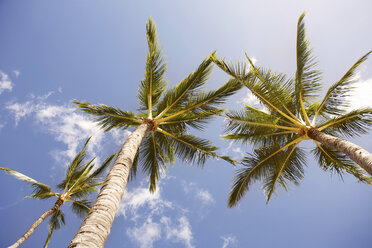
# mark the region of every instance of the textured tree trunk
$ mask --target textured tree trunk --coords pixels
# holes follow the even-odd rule
[[[7,248],[16,248],[22,244],[34,231],[44,220],[60,208],[60,207],[63,203],[63,201],[59,199],[58,199],[53,207],[49,210],[43,213],[31,226],[27,231],[17,242]]]
[[[311,138],[321,143],[327,147],[334,149],[345,154],[356,163],[371,175],[372,175],[372,154],[360,147],[350,142],[344,140],[324,133],[314,128],[309,130],[308,135]]]
[[[112,168],[106,178],[95,202],[88,215],[77,232],[75,236],[68,247],[71,248],[75,247],[84,248],[103,248],[109,233],[117,210],[121,199],[124,193],[133,161],[140,145],[140,144],[151,125],[150,123],[143,123],[134,131],[133,131],[123,145],[116,159]]]

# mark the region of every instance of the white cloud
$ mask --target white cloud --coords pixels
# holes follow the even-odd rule
[[[211,194],[206,190],[201,189],[197,192],[196,196],[203,204],[208,205],[214,202],[214,200]]]
[[[8,75],[1,71],[0,72],[0,94],[2,94],[5,90],[12,91],[13,87],[13,85],[8,76]]]
[[[232,247],[229,245],[235,245],[237,242],[237,240],[235,236],[231,236],[231,235],[226,237],[222,236],[220,237],[223,241],[223,243],[222,248],[228,248],[229,246]]]
[[[191,226],[188,220],[185,216],[181,216],[178,220],[178,225],[173,225],[171,219],[167,217],[162,217],[160,221],[165,227],[166,237],[166,239],[171,241],[177,243],[179,242],[184,244],[186,248],[191,248],[195,247],[192,244],[193,237],[191,229]]]
[[[157,189],[154,193],[150,193],[148,187],[141,186],[136,188],[130,191],[128,190],[124,193],[124,197],[122,199],[117,212],[117,215],[123,215],[126,219],[129,215],[128,214],[129,212],[132,217],[132,221],[136,221],[139,216],[137,211],[142,211],[145,209],[150,210],[147,214],[150,219],[154,214],[158,215],[162,213],[167,209],[172,209],[173,207],[171,202],[163,200],[160,193],[161,189],[160,185],[158,185]]]
[[[209,205],[215,202],[213,197],[208,191],[197,186],[196,183],[191,182],[187,182],[183,180],[181,183],[184,191],[187,195],[188,194],[192,195],[204,205]]]
[[[104,131],[100,129],[94,121],[87,115],[80,112],[69,104],[56,105],[47,103],[46,100],[55,92],[51,91],[44,95],[40,96],[30,96],[31,100],[22,103],[18,102],[9,102],[6,107],[15,118],[16,126],[23,118],[33,118],[35,124],[43,131],[51,135],[59,142],[63,143],[67,148],[63,150],[57,150],[51,151],[52,157],[58,162],[62,164],[67,164],[76,154],[81,148],[81,146],[89,136],[93,136],[87,147],[89,156],[97,156],[96,164],[100,164],[100,159],[98,155],[101,154],[105,140]],[[123,142],[125,138],[129,135],[129,131],[113,130],[108,133],[114,143]],[[120,131],[122,135],[120,138]]]
[[[357,82],[352,86],[355,86],[355,88],[352,92],[350,97],[348,99],[350,102],[350,110],[366,107],[372,107],[372,103],[371,99],[372,93],[372,78],[366,80],[362,80],[360,74],[358,74],[357,77],[358,82]]]
[[[13,72],[16,78],[18,78],[20,74],[20,71],[18,70],[13,70]]]
[[[153,247],[153,243],[161,238],[161,229],[160,224],[152,222],[152,220],[148,219],[143,225],[139,227],[129,228],[127,230],[127,234],[132,240],[140,245],[140,248],[151,248]]]
[[[230,156],[235,160],[239,160],[243,158],[244,157],[244,153],[240,146],[236,145],[234,145],[234,141],[230,141],[229,145],[224,149],[223,155],[229,155],[230,151],[235,154],[231,155]]]

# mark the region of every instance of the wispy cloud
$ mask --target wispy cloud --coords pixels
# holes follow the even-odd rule
[[[18,70],[13,70],[13,72],[16,78],[18,78],[20,74],[20,71]]]
[[[152,248],[155,241],[160,240],[161,238],[161,225],[158,223],[154,223],[150,218],[142,225],[138,227],[130,228],[128,228],[126,232],[130,239],[134,241],[136,243],[138,243],[140,248]]]
[[[193,196],[198,200],[204,205],[209,205],[215,202],[213,197],[208,191],[197,186],[197,184],[193,182],[187,182],[183,180],[181,183],[184,191],[185,193]]]
[[[31,118],[38,127],[43,131],[53,136],[55,140],[65,145],[67,149],[61,150],[54,150],[50,152],[52,156],[58,163],[65,164],[74,157],[80,147],[89,136],[92,136],[91,140],[87,148],[89,155],[97,157],[96,163],[99,164],[100,160],[98,155],[101,154],[102,147],[105,141],[105,136],[103,132],[90,117],[76,110],[71,104],[65,103],[61,105],[51,104],[46,101],[54,92],[51,91],[44,95],[40,96],[30,96],[31,99],[25,102],[11,102],[6,105],[6,109],[13,115],[17,126],[21,120],[27,118]],[[129,134],[129,131],[121,132],[117,130],[109,132],[110,139],[117,144],[124,141]]]
[[[8,75],[1,71],[0,72],[0,95],[6,90],[10,92],[13,88],[13,84],[9,78]]]
[[[118,216],[123,215],[126,220],[130,221],[133,227],[129,227],[126,231],[127,236],[130,237],[131,241],[136,244],[141,248],[148,247],[153,247],[154,243],[158,241],[165,240],[180,244],[187,248],[191,248],[195,247],[192,245],[193,237],[191,225],[188,219],[185,215],[187,211],[176,204],[163,198],[161,193],[164,182],[159,184],[155,193],[151,194],[143,181],[140,186],[126,191],[120,204],[117,214]]]
[[[186,248],[193,248],[194,246],[192,245],[193,235],[191,230],[191,226],[188,220],[185,216],[181,216],[178,220],[178,224],[174,225],[172,222],[171,218],[167,217],[162,217],[160,222],[165,226],[166,238],[168,240],[175,243],[183,243]]]
[[[235,245],[237,242],[237,240],[235,236],[231,235],[227,236],[223,236],[219,237],[223,240],[223,243],[222,248],[229,248],[234,246],[231,245],[234,245],[235,247]]]

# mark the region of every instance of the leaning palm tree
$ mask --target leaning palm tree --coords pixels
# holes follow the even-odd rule
[[[259,100],[266,108],[266,110],[259,109],[246,105],[243,111],[231,111],[225,116],[229,121],[224,138],[245,143],[249,142],[256,148],[253,153],[242,160],[243,167],[237,170],[235,175],[232,189],[229,195],[228,206],[233,207],[243,197],[251,185],[257,180],[261,180],[263,184],[263,189],[267,196],[267,202],[280,184],[287,191],[288,182],[292,182],[297,185],[304,175],[305,151],[300,147],[301,141],[311,140],[316,144],[313,152],[322,169],[340,174],[344,172],[350,173],[363,182],[371,184],[370,177],[366,176],[365,171],[372,175],[372,155],[360,147],[340,138],[345,137],[353,137],[367,132],[372,122],[372,108],[365,108],[349,111],[350,105],[347,100],[356,78],[356,70],[367,58],[371,51],[359,59],[346,73],[342,78],[330,87],[321,101],[314,102],[320,87],[320,72],[314,69],[316,63],[311,55],[308,42],[305,37],[304,14],[299,17],[297,32],[297,69],[294,79],[287,79],[284,74],[276,74],[269,70],[264,70],[255,66],[247,55],[250,64],[249,68],[243,63],[232,64],[219,59],[213,54],[210,58],[223,70],[236,79],[242,82]]]
[[[71,202],[72,211],[80,217],[82,218],[86,216],[91,206],[89,195],[96,190],[96,186],[101,185],[100,177],[105,169],[109,166],[115,155],[112,155],[105,160],[102,165],[92,172],[94,166],[93,162],[94,158],[89,161],[86,161],[86,146],[89,140],[89,138],[84,145],[82,150],[78,153],[69,165],[67,169],[65,178],[56,187],[63,192],[61,193],[55,192],[48,186],[12,169],[0,167],[0,169],[20,180],[25,181],[31,185],[33,189],[33,193],[27,197],[39,199],[47,199],[54,196],[57,200],[52,208],[45,212],[37,219],[20,239],[8,248],[15,248],[22,244],[45,219],[51,216],[49,223],[49,230],[47,238],[44,244],[46,248],[52,236],[53,231],[60,229],[61,225],[65,224],[64,215],[60,208],[66,202]]]
[[[188,163],[203,165],[208,157],[221,158],[233,162],[227,157],[220,157],[215,152],[217,148],[209,141],[193,135],[188,132],[189,128],[203,129],[205,123],[215,115],[224,111],[219,106],[231,95],[240,89],[242,85],[238,80],[232,79],[218,89],[201,93],[200,88],[205,84],[213,64],[210,59],[204,60],[195,71],[181,81],[178,85],[167,90],[164,75],[166,68],[156,36],[156,28],[151,18],[146,25],[148,46],[149,49],[144,78],[141,82],[138,95],[140,106],[137,114],[104,105],[94,105],[87,102],[75,101],[76,106],[81,110],[94,116],[105,131],[115,128],[125,129],[129,127],[135,128],[124,143],[112,168],[107,176],[96,201],[87,217],[68,247],[103,247],[109,234],[120,201],[124,193],[128,179],[136,174],[138,164],[149,177],[149,188],[152,192],[156,190],[156,184],[162,171],[166,170],[166,163],[173,164],[175,156]]]

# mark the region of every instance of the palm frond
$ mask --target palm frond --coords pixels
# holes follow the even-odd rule
[[[288,182],[292,182],[293,184],[298,185],[300,180],[303,179],[304,173],[303,169],[305,162],[305,154],[298,146],[299,143],[295,143],[295,144],[276,156],[274,161],[272,161],[273,165],[270,169],[269,176],[264,179],[263,190],[267,197],[267,202],[268,204],[273,193],[276,192],[277,185],[279,185],[286,191],[288,191]]]
[[[231,79],[226,83],[216,90],[214,90],[207,92],[200,92],[193,95],[189,97],[182,108],[178,109],[174,109],[169,115],[159,120],[160,123],[164,121],[173,120],[173,118],[186,113],[193,111],[197,113],[201,111],[208,111],[212,113],[220,112],[222,111],[219,107],[226,102],[227,98],[235,93],[242,88],[242,84],[236,79]]]
[[[232,62],[227,62],[223,59],[218,59],[216,53],[214,53],[210,55],[210,59],[221,69],[227,73],[229,75],[234,78],[235,78],[241,82],[248,80],[249,80],[249,77],[253,76],[253,75],[249,73],[249,66],[247,66],[245,62],[242,62],[238,61],[234,63]]]
[[[251,106],[247,106],[243,111],[231,111],[226,114],[229,121],[226,127],[223,139],[238,140],[243,143],[250,142],[256,145],[268,145],[279,142],[281,140],[286,140],[298,132],[298,128],[289,125],[279,117],[264,112]]]
[[[156,184],[159,180],[160,174],[162,171],[166,171],[166,164],[169,160],[168,156],[164,153],[157,141],[156,134],[152,130],[143,140],[140,147],[140,152],[139,156],[141,157],[140,161],[143,167],[143,171],[149,176],[149,183],[150,187],[149,188],[150,192],[156,192]]]
[[[316,157],[321,168],[326,171],[330,171],[332,173],[339,175],[341,179],[344,172],[351,174],[356,177],[359,181],[370,184],[372,184],[371,178],[365,174],[365,171],[358,166],[347,156],[337,151],[330,149],[323,145],[316,142],[317,147],[313,149],[314,156]]]
[[[222,159],[230,163],[235,164],[235,162],[230,157],[226,156],[221,156],[214,152],[218,149],[216,146],[212,145],[210,141],[193,135],[188,134],[176,136],[172,134],[165,131],[165,130],[158,128],[159,132],[170,137],[171,143],[174,149],[174,153],[183,161],[190,164],[195,164],[201,166],[203,166],[207,158],[211,158]]]
[[[51,217],[49,222],[48,229],[49,230],[47,238],[44,244],[44,248],[47,248],[54,230],[59,230],[61,226],[65,224],[65,222],[64,215],[62,211],[58,209],[54,213]]]
[[[153,106],[157,104],[162,94],[166,87],[166,82],[164,78],[164,74],[166,70],[166,63],[164,63],[163,55],[159,46],[158,41],[156,35],[156,27],[154,22],[150,18],[146,26],[148,46],[149,50],[147,57],[145,76],[140,85],[138,94],[140,102],[142,109],[147,109],[149,112],[149,118],[152,118],[151,114]]]
[[[116,155],[116,153],[111,155],[105,159],[101,166],[100,166],[93,172],[87,177],[88,180],[97,179],[101,176],[104,171],[112,162]]]
[[[199,66],[196,71],[192,73],[187,77],[180,82],[177,86],[172,88],[165,93],[162,99],[159,103],[157,107],[157,112],[158,114],[156,118],[159,119],[169,111],[172,109],[177,109],[181,106],[183,106],[190,96],[194,95],[200,87],[204,85],[208,78],[212,70],[212,64],[210,59],[205,59]]]
[[[54,230],[56,230],[60,229],[61,225],[64,225],[65,223],[64,216],[62,211],[58,209],[52,216],[49,222],[48,228],[49,230],[47,238],[44,244],[44,248],[47,248]]]
[[[301,113],[301,104],[303,103],[308,104],[310,100],[317,96],[317,94],[320,88],[319,80],[321,79],[321,75],[320,71],[312,69],[317,65],[317,63],[314,58],[311,54],[312,52],[309,46],[309,42],[306,38],[305,29],[305,25],[304,21],[305,13],[303,13],[300,17],[298,21],[297,30],[297,41],[296,50],[297,68],[295,80],[295,90],[294,94],[293,101],[296,107],[297,113]],[[303,113],[305,116],[306,118],[306,113]]]
[[[242,164],[245,167],[236,170],[233,181],[233,186],[231,191],[229,194],[228,207],[234,207],[238,202],[245,194],[253,183],[258,180],[262,180],[270,176],[270,171],[275,164],[278,158],[284,150],[303,140],[303,136],[298,138],[293,138],[292,140],[288,140],[286,145],[282,146],[275,145],[271,146],[263,146],[255,150],[253,154],[248,154],[248,156],[243,159]]]
[[[372,125],[372,108],[366,108],[362,109],[354,110],[346,114],[342,115],[332,118],[328,121],[320,125],[319,125],[318,129],[323,132],[332,135],[336,136],[340,135],[344,137],[349,137],[360,136],[360,135],[368,132]]]
[[[343,114],[345,110],[349,105],[345,98],[349,96],[353,88],[353,84],[357,81],[356,74],[357,70],[362,63],[367,60],[368,57],[372,51],[370,51],[360,58],[346,73],[340,80],[332,85],[328,90],[320,104],[319,108],[317,109],[315,118],[314,119],[314,123],[317,115],[325,113],[335,115]]]
[[[41,199],[45,199],[55,195],[55,194],[51,189],[50,187],[27,176],[21,173],[14,170],[8,168],[0,167],[0,170],[2,170],[8,174],[18,179],[26,182],[30,184],[33,189],[33,194],[29,195],[28,197],[36,198]]]
[[[97,105],[93,105],[86,101],[81,102],[77,100],[73,101],[77,108],[82,111],[93,116],[95,120],[105,131],[109,131],[113,128],[120,128],[125,129],[130,126],[131,127],[137,126],[143,122],[138,118],[131,112],[127,111],[123,111],[117,108],[114,108],[103,104]]]
[[[85,218],[90,210],[90,209],[92,206],[92,202],[86,199],[84,199],[80,200],[72,201],[72,206],[71,204],[72,210],[77,216],[81,218]]]

